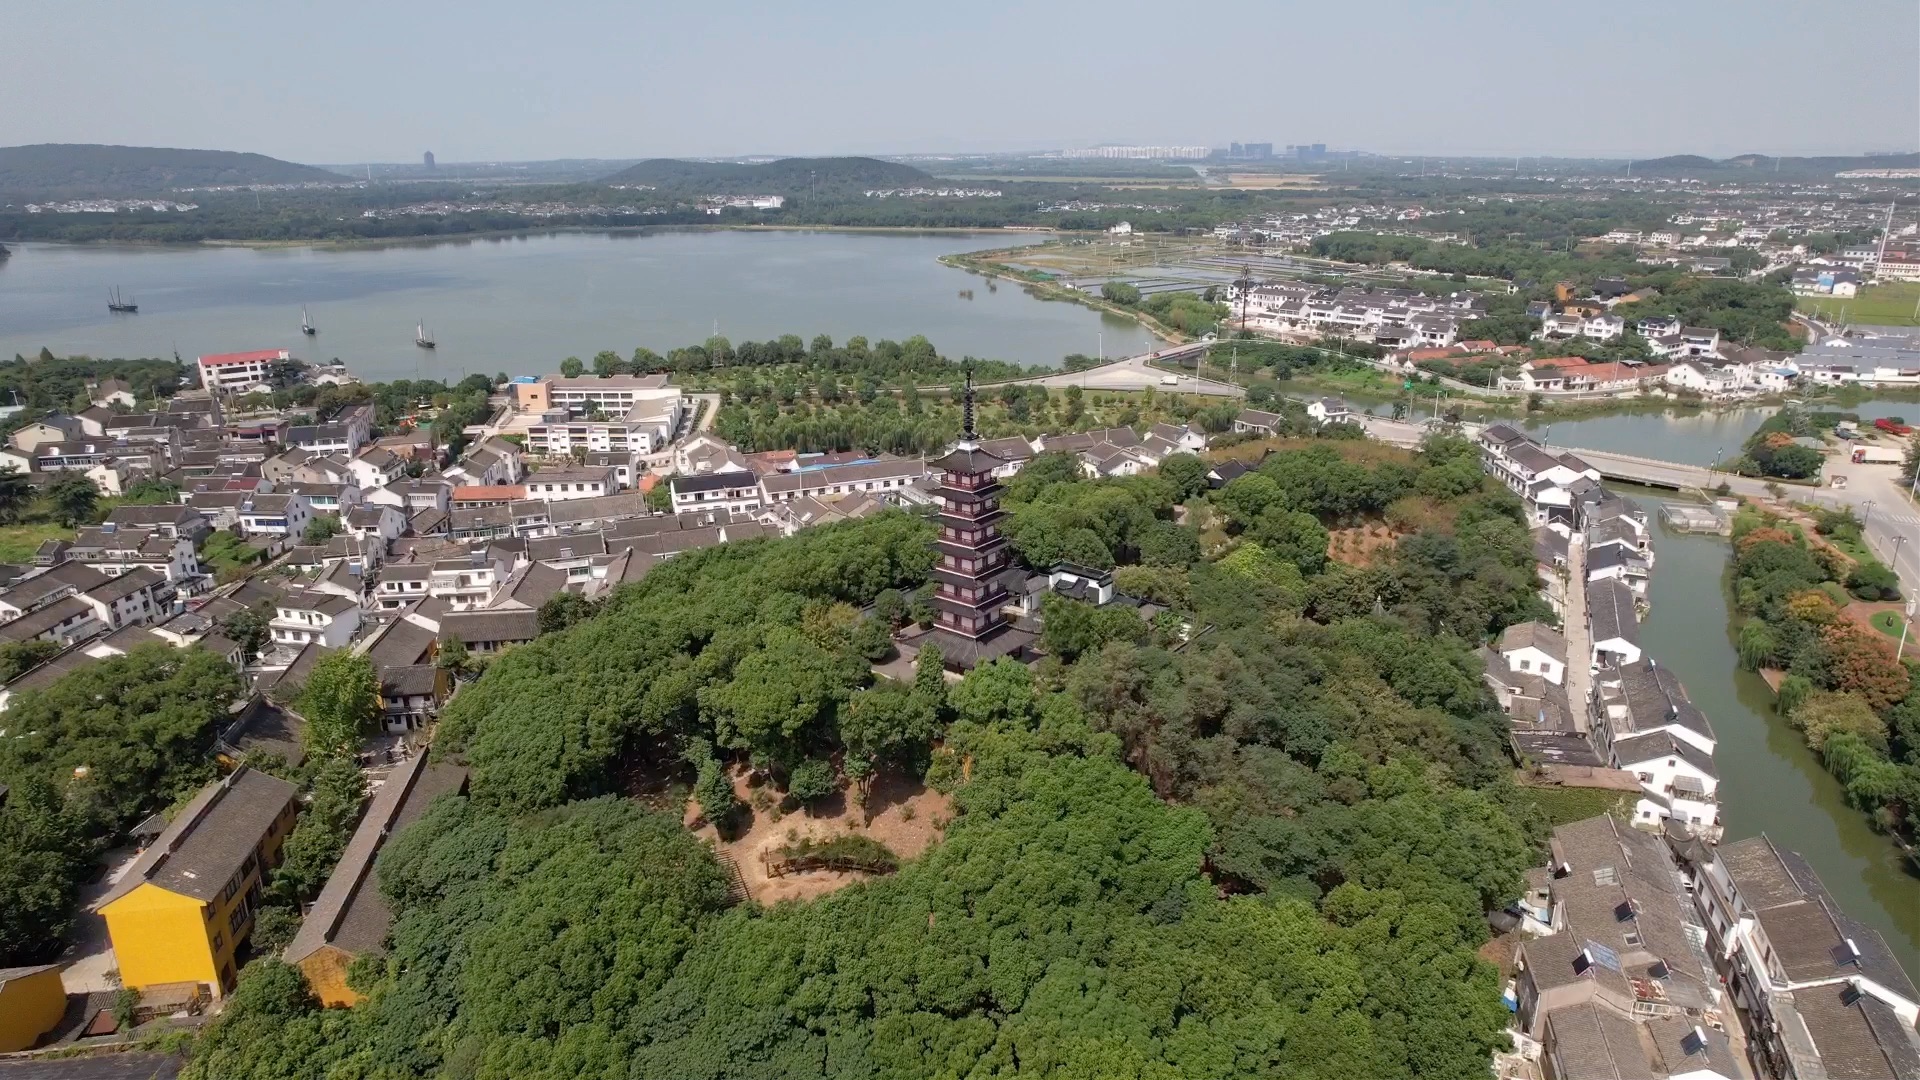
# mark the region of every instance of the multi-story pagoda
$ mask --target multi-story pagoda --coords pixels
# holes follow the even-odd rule
[[[981,449],[975,429],[974,398],[969,371],[963,397],[963,431],[959,442],[944,456],[930,463],[941,472],[935,493],[940,506],[935,521],[940,531],[934,543],[937,559],[930,575],[935,584],[936,625],[928,640],[941,650],[947,667],[961,672],[1000,656],[1011,654],[1034,641],[1034,634],[1007,625],[1000,609],[1009,599],[1000,579],[1012,565],[1012,549],[999,530],[1002,489],[994,472],[1006,462]]]

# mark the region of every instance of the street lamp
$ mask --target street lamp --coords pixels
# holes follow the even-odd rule
[[[1904,649],[1904,645],[1908,635],[1908,631],[1916,610],[1916,600],[1910,597],[1905,604],[1905,618],[1903,622],[1902,634],[1896,652],[1896,663],[1899,662]]]
[[[1871,511],[1874,506],[1874,500],[1869,499],[1864,503],[1863,510],[1862,532],[1864,536],[1867,532],[1870,524]]]

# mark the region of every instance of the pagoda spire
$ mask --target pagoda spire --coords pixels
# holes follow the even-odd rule
[[[963,431],[961,437],[964,442],[971,443],[977,442],[977,435],[975,429],[975,405],[973,385],[971,379],[971,361],[964,364],[965,380],[963,395]]]

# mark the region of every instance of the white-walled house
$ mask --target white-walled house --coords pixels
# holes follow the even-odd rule
[[[669,478],[672,508],[677,514],[707,510],[724,510],[735,513],[750,513],[760,508],[763,502],[760,478],[748,471],[740,470],[676,476]]]
[[[1646,659],[1599,672],[1596,676],[1590,730],[1596,750],[1616,768],[1635,774],[1643,790],[1634,811],[1634,823],[1648,827],[1673,818],[1711,841],[1718,839],[1721,827],[1717,799],[1718,774],[1712,757],[1717,741],[1707,717],[1689,698],[1673,671]]]
[[[1567,661],[1567,641],[1559,631],[1542,623],[1531,621],[1510,626],[1502,635],[1496,651],[1506,662],[1510,671],[1537,675],[1553,685],[1561,685],[1565,680]]]
[[[1845,914],[1804,858],[1762,835],[1715,847],[1695,869],[1693,899],[1707,925],[1710,949],[1728,970],[1727,989],[1747,1021],[1756,1060],[1767,1060],[1784,1080],[1819,1080],[1839,1076],[1913,1076],[1891,1062],[1913,1064],[1920,1055],[1912,1030],[1920,1016],[1920,994],[1881,934]]]
[[[1592,667],[1620,666],[1637,662],[1642,658],[1635,594],[1624,583],[1610,578],[1586,584],[1587,608],[1591,653],[1588,659]]]
[[[252,493],[239,503],[236,511],[238,523],[246,536],[286,536],[296,540],[301,537],[313,517],[312,505],[306,497],[296,494],[266,493]]]
[[[335,593],[316,591],[285,596],[276,603],[275,615],[268,623],[274,642],[296,645],[317,643],[330,649],[347,646],[360,624],[358,603]]]

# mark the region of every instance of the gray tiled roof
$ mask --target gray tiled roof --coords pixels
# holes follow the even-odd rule
[[[203,789],[172,821],[121,880],[100,899],[101,907],[147,883],[203,901],[215,900],[232,876],[254,852],[272,824],[298,795],[298,788],[291,783],[243,766],[220,782]]]
[[[442,639],[458,636],[465,643],[483,642],[512,643],[531,641],[539,635],[539,617],[537,608],[513,608],[509,609],[488,609],[447,613],[440,619]]]
[[[1716,854],[1745,904],[1756,914],[1787,974],[1797,980],[1831,979],[1859,973],[1911,1000],[1919,996],[1911,979],[1878,932],[1854,921],[1840,910],[1810,865],[1796,852],[1778,847],[1765,835],[1721,846]],[[1849,939],[1860,952],[1856,960],[1844,946]]]
[[[1586,590],[1589,622],[1592,640],[1595,644],[1612,639],[1619,639],[1637,645],[1639,641],[1639,626],[1634,594],[1625,584],[1615,579],[1608,578],[1589,583]]]
[[[1625,767],[1666,757],[1681,758],[1709,777],[1718,778],[1718,773],[1712,756],[1703,752],[1684,740],[1675,738],[1668,731],[1657,731],[1648,734],[1617,738],[1612,745],[1613,756]]]
[[[1704,712],[1692,703],[1674,671],[1646,657],[1639,661],[1620,667],[1617,672],[1619,691],[1629,711],[1629,730],[1643,731],[1669,724],[1686,728],[1713,740],[1714,733]]]
[[[1655,1075],[1653,1065],[1646,1059],[1634,1021],[1591,1003],[1584,1003],[1555,1010],[1548,1015],[1545,1037],[1547,1051],[1560,1067],[1556,1080],[1647,1080]]]
[[[383,946],[392,918],[391,909],[378,889],[372,871],[385,842],[419,818],[438,795],[465,789],[467,769],[430,758],[423,752],[394,771],[369,801],[360,823],[285,953],[286,962],[297,963],[329,945],[355,956],[377,951]]]
[[[1530,621],[1509,626],[1502,634],[1499,646],[1500,651],[1507,652],[1533,647],[1564,663],[1567,658],[1567,643],[1563,633],[1538,621]]]

